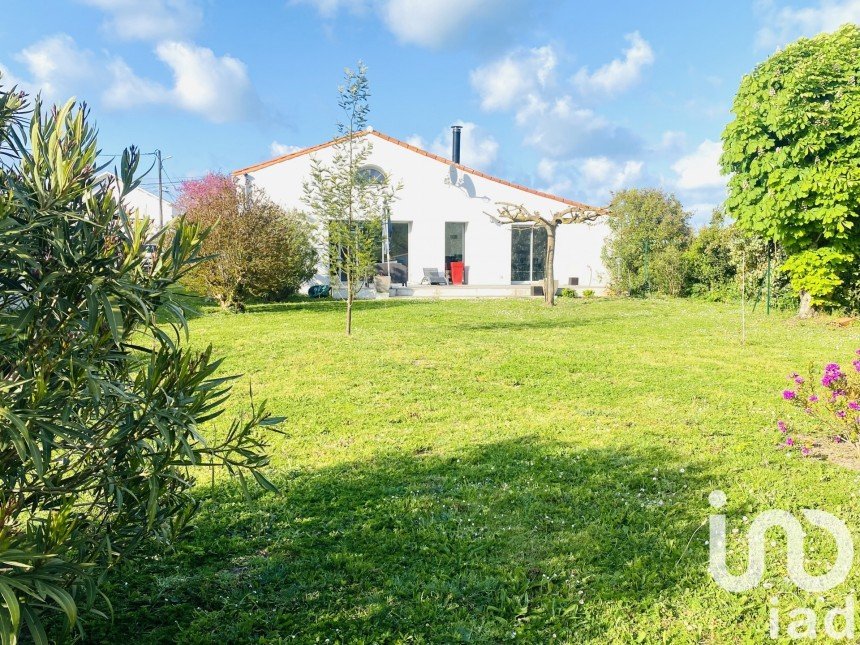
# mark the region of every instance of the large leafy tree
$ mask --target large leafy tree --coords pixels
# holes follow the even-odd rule
[[[337,125],[339,137],[332,147],[333,154],[329,164],[314,157],[309,179],[305,184],[305,201],[319,224],[332,284],[340,284],[346,293],[346,333],[351,335],[353,302],[361,288],[375,272],[375,263],[380,262],[383,225],[398,187],[391,185],[388,177],[368,172],[367,165],[373,148],[366,131],[370,92],[366,66],[359,62],[357,70],[346,69],[344,83],[339,89],[339,106],[345,119]]]
[[[743,79],[733,105],[734,120],[724,130],[723,172],[730,173],[727,212],[743,227],[760,236],[780,243],[788,255],[783,266],[801,300],[801,314],[807,314],[814,305],[831,302],[838,288],[843,285],[860,253],[860,136],[860,27],[848,24],[836,32],[800,40],[769,58]]]
[[[143,540],[173,540],[197,508],[190,493],[195,465],[222,466],[244,481],[249,474],[271,487],[259,471],[267,462],[257,427],[274,421],[260,409],[221,427],[216,438],[206,438],[207,423],[219,415],[229,390],[229,379],[216,377],[219,364],[209,349],[194,352],[180,345],[186,314],[174,295],[174,285],[199,261],[202,231],[180,220],[170,236],[130,217],[122,201],[140,182],[134,177],[140,156],[134,149],[125,152],[118,173],[120,181],[98,179],[96,131],[88,123],[87,110],[71,103],[44,113],[38,101],[30,108],[24,95],[0,89],[0,427],[0,643],[14,643],[23,628],[39,644],[58,639],[79,623],[80,610],[97,607],[99,578],[118,557],[130,555]]]

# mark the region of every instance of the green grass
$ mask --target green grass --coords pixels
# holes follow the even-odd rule
[[[233,485],[201,478],[202,508],[194,535],[172,553],[152,551],[144,565],[120,567],[107,582],[116,613],[113,625],[89,621],[90,637],[115,642],[496,642],[515,639],[526,642],[736,642],[765,640],[769,595],[779,593],[784,623],[791,608],[835,606],[860,580],[855,571],[844,585],[824,594],[800,594],[784,578],[784,547],[770,548],[767,578],[774,588],[735,595],[719,589],[707,574],[708,493],[718,488],[727,492],[729,526],[742,528],[732,555],[736,571],[747,555],[742,518],[770,508],[821,508],[858,527],[857,473],[823,461],[789,456],[777,447],[776,420],[786,413],[779,396],[789,370],[848,356],[859,345],[857,329],[835,329],[820,321],[800,323],[783,315],[749,314],[746,346],[741,346],[738,307],[686,301],[563,300],[553,311],[528,300],[359,303],[353,338],[344,337],[342,305],[325,302],[259,306],[242,315],[208,314],[190,323],[194,344],[214,343],[228,373],[244,373],[230,406],[233,414],[247,406],[249,380],[257,402],[265,398],[274,414],[286,416],[286,435],[272,437],[273,477],[282,491],[246,502]],[[835,549],[819,531],[808,532],[808,568],[820,571]]]

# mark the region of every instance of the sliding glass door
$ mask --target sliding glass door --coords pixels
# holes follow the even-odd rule
[[[465,252],[465,237],[466,223],[460,222],[445,222],[445,270],[450,270],[450,262],[464,262]]]
[[[514,226],[511,230],[511,283],[525,283],[541,281],[544,277],[547,243],[546,229],[539,226]]]
[[[400,264],[408,268],[408,258],[409,254],[408,245],[408,240],[409,224],[405,222],[389,222],[389,252],[391,262]]]

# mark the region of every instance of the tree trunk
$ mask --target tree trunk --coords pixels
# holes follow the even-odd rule
[[[810,293],[806,291],[801,291],[800,296],[800,302],[798,316],[801,318],[808,318],[813,316],[815,312],[812,303],[812,297]]]
[[[345,271],[347,296],[346,299],[346,327],[345,331],[348,336],[351,335],[352,319],[352,308],[354,296],[354,290],[353,277],[351,267],[347,267],[347,270]]]
[[[545,272],[544,285],[544,290],[545,304],[548,306],[554,306],[555,302],[554,256],[556,226],[546,226],[547,236],[547,243],[544,272]]]

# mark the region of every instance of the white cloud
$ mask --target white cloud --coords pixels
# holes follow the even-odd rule
[[[467,166],[483,170],[489,169],[498,158],[499,145],[495,138],[483,131],[479,126],[471,122],[458,121],[454,124],[462,126],[461,139],[461,162]],[[423,145],[425,141],[416,135],[408,140],[411,144],[446,158],[451,158],[451,129],[445,129],[427,146]]]
[[[347,10],[356,13],[360,13],[367,9],[369,2],[366,0],[292,0],[291,4],[298,5],[309,5],[316,9],[323,18],[330,19],[334,18],[340,10]]]
[[[107,107],[115,109],[129,109],[144,104],[150,104],[169,103],[170,99],[169,90],[160,84],[137,76],[131,68],[121,59],[116,59],[109,64],[108,68],[112,81],[103,93],[102,97]]]
[[[137,0],[79,0],[83,3],[101,10],[108,14],[102,26],[109,33],[125,40],[145,40],[158,41],[182,38],[195,30],[202,20],[202,11],[195,0],[148,0],[144,2]]]
[[[592,157],[584,160],[580,166],[583,179],[589,184],[605,186],[612,190],[616,190],[639,178],[644,164],[640,161],[629,160],[622,163],[616,162],[604,157]]]
[[[16,59],[25,66],[31,78],[24,85],[29,85],[29,89],[42,92],[44,98],[53,101],[63,101],[81,89],[89,86],[96,76],[92,53],[87,50],[79,48],[73,38],[66,34],[59,34],[41,39],[15,55]]]
[[[638,32],[634,32],[625,36],[630,45],[625,51],[623,59],[615,59],[591,73],[584,67],[578,71],[573,80],[583,94],[595,94],[610,95],[619,93],[635,85],[640,80],[643,69],[654,62],[654,53],[648,42],[644,40]]]
[[[720,142],[709,140],[705,140],[690,154],[682,157],[671,166],[677,175],[676,186],[684,190],[692,190],[720,187],[726,185],[726,179],[720,172],[719,158],[722,152],[722,146]]]
[[[156,55],[173,70],[174,86],[171,91],[174,103],[182,108],[199,114],[216,123],[243,119],[253,115],[259,108],[259,100],[248,76],[245,63],[231,56],[216,56],[211,49],[181,42],[163,42],[156,47]]]
[[[860,23],[860,0],[820,0],[812,6],[796,8],[792,7],[778,7],[774,1],[759,2],[759,11],[763,25],[756,34],[756,44],[762,48],[771,48],[783,45],[802,36],[813,36],[819,33],[832,31],[846,23]]]
[[[313,6],[324,19],[333,20],[341,10],[356,14],[362,14],[372,11],[381,19],[391,33],[402,43],[434,48],[454,42],[468,31],[481,34],[492,33],[497,37],[500,29],[516,24],[510,17],[518,15],[518,10],[528,4],[520,0],[292,0],[292,4]]]
[[[489,111],[513,111],[516,123],[524,132],[524,142],[550,157],[609,155],[633,155],[641,146],[638,137],[628,130],[616,126],[594,111],[577,103],[572,96],[557,89],[555,77],[559,57],[551,44],[539,48],[511,50],[507,55],[471,71],[471,83],[480,98],[482,108]]]
[[[471,84],[478,93],[481,100],[481,107],[486,110],[499,110],[512,108],[517,102],[538,101],[537,93],[547,87],[552,78],[553,71],[557,64],[557,57],[552,47],[548,45],[528,50],[515,50],[503,57],[487,65],[473,70],[470,75]]]
[[[656,147],[657,150],[665,152],[678,152],[686,146],[687,138],[687,134],[682,131],[674,131],[670,130],[664,132],[661,137],[660,141]]]
[[[538,163],[538,177],[547,184],[544,188],[547,192],[569,196],[589,203],[598,204],[609,203],[613,192],[632,186],[642,177],[645,162],[631,159],[619,161],[597,156],[560,161],[544,158]]]
[[[382,3],[381,11],[384,22],[400,42],[429,47],[438,47],[450,41],[473,24],[481,21],[492,15],[501,3],[496,0],[388,0]]]
[[[552,182],[555,178],[558,166],[558,162],[554,160],[544,158],[539,161],[537,169],[537,174],[540,179],[546,182]]]
[[[11,90],[13,86],[17,87],[18,91],[24,91],[30,93],[32,89],[29,83],[19,78],[11,72],[8,68],[1,64],[0,65],[0,86],[5,91]]]
[[[590,109],[577,105],[571,96],[564,95],[557,98],[546,100],[534,96],[516,115],[516,123],[525,130],[525,143],[537,149],[543,154],[551,157],[609,155],[616,156],[633,154],[639,150],[641,143],[633,133],[612,124],[602,116]]]
[[[287,155],[303,149],[302,147],[281,143],[277,141],[273,141],[270,145],[270,153],[273,157]]]
[[[137,76],[127,64],[120,59],[114,60],[109,67],[112,79],[103,96],[107,106],[115,108],[128,108],[149,104],[167,104],[198,114],[215,123],[220,123],[255,117],[260,108],[260,102],[243,62],[231,56],[216,56],[211,49],[184,42],[167,41],[156,45],[156,55],[173,70],[174,83],[170,88]]]
[[[424,139],[419,135],[415,134],[405,139],[405,142],[420,149],[424,150],[428,149]]]

